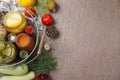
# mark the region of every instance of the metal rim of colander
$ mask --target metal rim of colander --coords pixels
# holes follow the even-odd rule
[[[38,45],[39,41],[39,29],[38,25],[36,21],[38,16],[34,15],[34,17],[32,12],[30,12],[30,16],[31,14],[32,18],[25,17],[28,19],[29,19],[33,21],[33,25],[35,25],[36,31],[36,42],[34,48],[26,58],[18,62],[11,64],[0,64],[0,66],[7,66],[5,65],[10,66],[14,66],[18,65],[22,63],[26,63],[26,64],[32,61],[36,58],[37,58],[38,55],[36,53],[36,56],[32,59],[30,61],[26,62],[29,57],[33,54],[34,54],[34,52],[37,48],[39,44]],[[21,8],[18,4],[14,4],[14,5],[18,11],[21,11],[22,10],[22,6]],[[8,12],[11,11],[12,11],[10,7],[10,4],[8,3],[2,2],[8,5],[10,9],[9,8]],[[7,7],[6,11],[8,9]],[[17,9],[17,7],[18,7],[18,8]],[[29,11],[28,12],[29,14]],[[39,17],[40,17],[40,16],[39,15]]]

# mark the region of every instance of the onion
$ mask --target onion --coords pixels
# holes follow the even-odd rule
[[[51,77],[47,74],[40,74],[33,79],[35,80],[51,80]]]

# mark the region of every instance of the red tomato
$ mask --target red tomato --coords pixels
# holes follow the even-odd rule
[[[29,35],[33,35],[34,34],[34,30],[32,26],[26,26],[25,28],[25,32]]]
[[[35,17],[36,13],[35,9],[32,7],[26,7],[26,9],[24,11],[24,15],[31,18],[34,17]]]
[[[53,17],[49,14],[46,14],[42,16],[41,20],[44,25],[48,26],[52,25],[53,21]]]

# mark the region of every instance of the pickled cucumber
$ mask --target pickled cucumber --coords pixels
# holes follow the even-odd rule
[[[4,49],[5,47],[5,46],[4,42],[0,41],[0,51]]]

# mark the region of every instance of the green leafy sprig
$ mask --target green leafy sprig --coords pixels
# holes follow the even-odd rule
[[[36,74],[46,74],[44,73],[48,74],[52,71],[56,69],[57,64],[55,60],[55,58],[53,58],[52,54],[49,52],[43,49],[42,52],[43,53],[39,55],[38,58],[37,58],[32,62],[29,64],[28,65],[30,70],[34,71]]]

